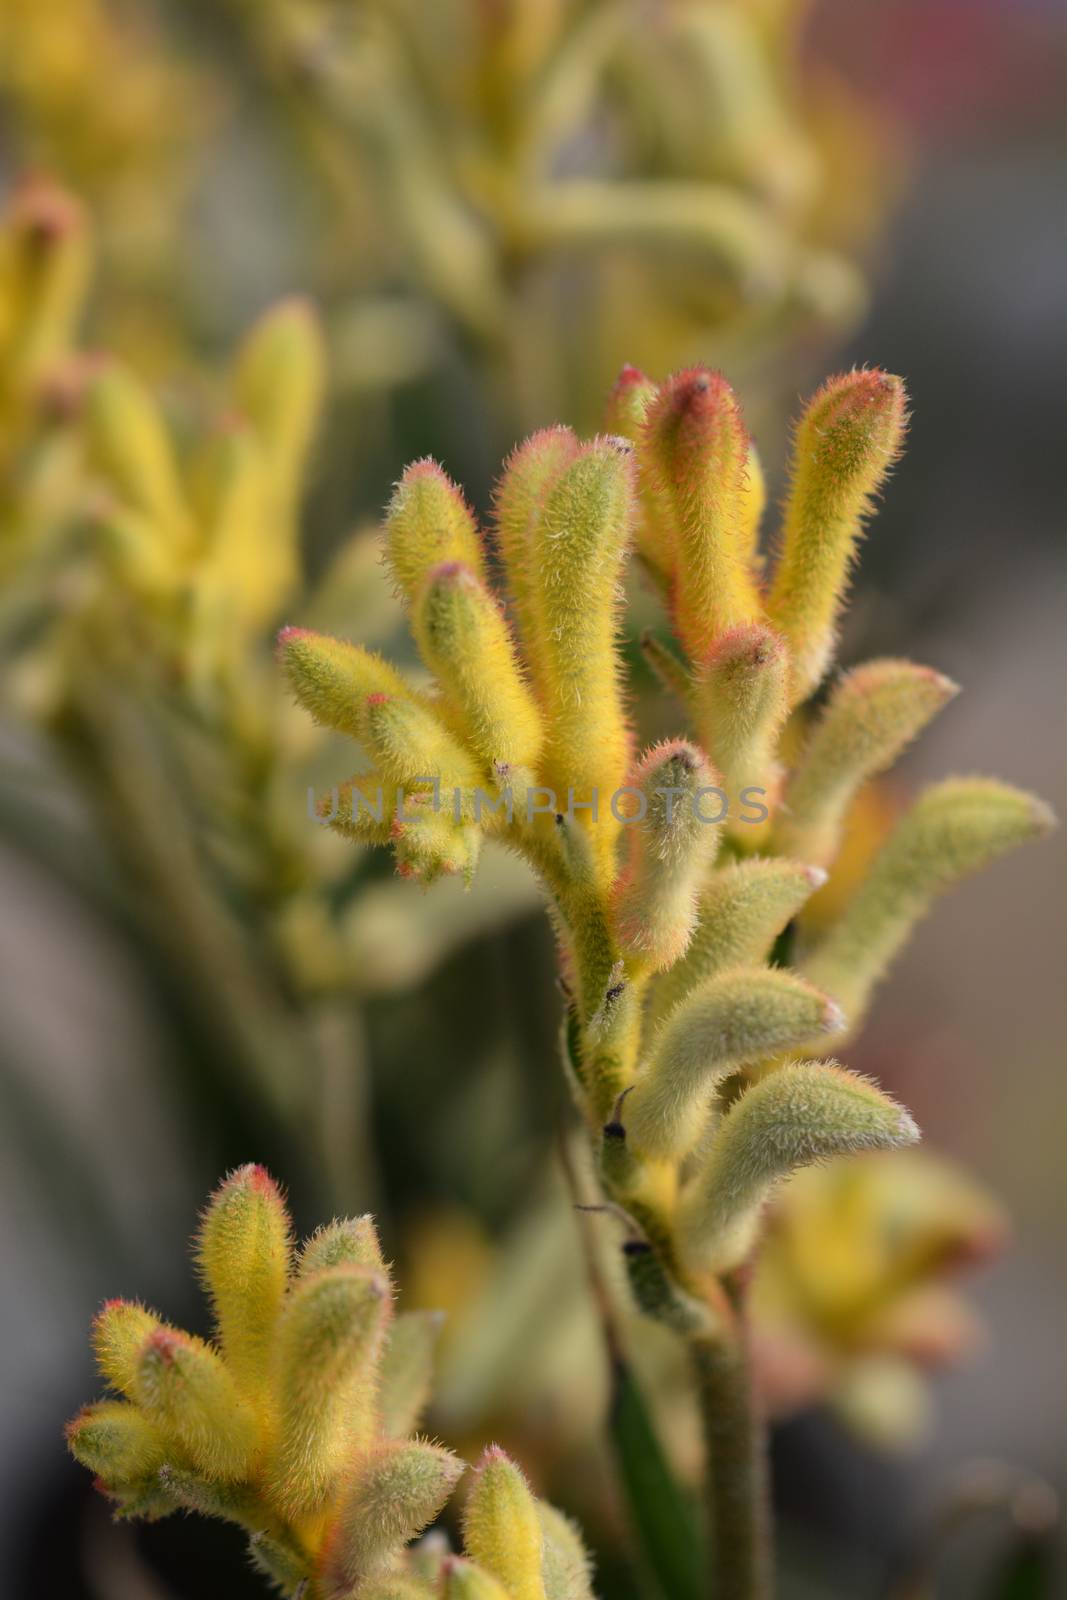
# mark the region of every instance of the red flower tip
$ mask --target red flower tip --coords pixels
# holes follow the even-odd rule
[[[365,704],[369,707],[377,707],[385,705],[393,698],[386,693],[381,691],[376,691],[366,696]]]
[[[734,667],[759,668],[780,660],[785,648],[783,640],[774,630],[759,622],[741,624],[723,633],[715,642],[707,657],[706,671]]]
[[[313,630],[297,626],[288,625],[281,628],[276,636],[275,643],[275,655],[279,661],[283,659],[285,651],[288,645],[300,639],[313,637]]]

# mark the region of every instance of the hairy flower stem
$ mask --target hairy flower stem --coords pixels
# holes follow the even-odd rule
[[[694,1340],[692,1347],[698,1383],[706,1450],[706,1481],[710,1572],[708,1585],[716,1600],[770,1600],[772,1592],[771,1532],[765,1427],[755,1397],[745,1320],[740,1314],[733,1338]]]

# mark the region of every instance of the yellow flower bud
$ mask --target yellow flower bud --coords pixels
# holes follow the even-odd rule
[[[845,593],[849,571],[870,505],[900,451],[907,422],[903,381],[878,370],[853,372],[828,380],[812,398],[796,430],[791,481],[781,540],[781,550],[768,605],[770,619],[785,637],[791,656],[791,705],[807,697],[820,682],[830,663],[834,649],[837,618]]]
[[[235,362],[230,386],[236,406],[252,425],[261,443],[271,484],[274,515],[284,523],[294,515],[307,458],[323,404],[326,383],[324,338],[313,306],[297,296],[276,304],[249,332]]]
[[[546,1600],[542,1576],[542,1533],[535,1500],[518,1466],[497,1446],[488,1447],[473,1473],[464,1516],[464,1545],[471,1558],[500,1582],[512,1600]]]
[[[251,1468],[257,1442],[255,1419],[240,1397],[234,1379],[216,1351],[199,1339],[162,1325],[149,1334],[142,1348],[136,1374],[136,1398],[150,1419],[167,1433],[176,1437],[201,1472],[207,1477],[232,1480],[245,1477]]]
[[[703,662],[692,696],[693,712],[699,738],[720,771],[729,803],[732,833],[743,838],[752,826],[741,821],[744,790],[751,788],[760,790],[759,800],[771,810],[776,804],[779,774],[775,757],[780,730],[787,714],[788,654],[779,636],[762,623],[748,623],[733,628],[719,637]]]
[[[434,1520],[464,1470],[464,1464],[448,1451],[420,1440],[382,1442],[365,1455],[349,1478],[334,1527],[327,1534],[323,1565],[328,1593],[346,1596],[377,1575],[399,1550]]]
[[[390,1285],[382,1274],[355,1265],[337,1265],[302,1278],[290,1291],[279,1326],[276,1350],[279,1426],[271,1473],[271,1494],[289,1518],[320,1510],[332,1492],[343,1464],[370,1442],[377,1430],[375,1395],[377,1366],[391,1311]]]
[[[430,571],[444,562],[461,562],[470,568],[480,579],[485,577],[484,551],[476,523],[458,488],[436,463],[426,458],[408,467],[396,487],[385,517],[385,553],[399,589],[411,604]]]
[[[436,1311],[417,1310],[402,1313],[394,1320],[381,1364],[379,1397],[383,1430],[388,1437],[404,1438],[415,1428],[430,1397],[435,1361],[444,1315]]]
[[[408,696],[410,692],[401,676],[376,653],[303,628],[285,627],[278,634],[277,653],[294,696],[319,724],[361,739],[364,727],[366,702],[371,695]]]
[[[177,553],[186,552],[193,543],[188,510],[180,484],[177,464],[164,422],[152,397],[128,369],[117,363],[107,363],[89,381],[85,401],[85,422],[90,460],[123,504],[150,520],[162,542]]]
[[[751,508],[746,506],[749,442],[735,395],[721,375],[699,367],[674,375],[662,388],[647,413],[640,449],[642,470],[672,509],[675,538],[673,609],[678,633],[691,660],[701,661],[721,634],[761,616],[760,600],[748,568],[746,516],[751,522]]]
[[[92,1325],[91,1340],[99,1371],[110,1386],[130,1398],[134,1397],[139,1358],[146,1339],[161,1324],[156,1316],[138,1303],[115,1299],[105,1303]]]
[[[635,521],[635,539],[638,550],[663,589],[668,590],[676,559],[673,510],[669,496],[654,473],[640,469],[638,480],[638,503]],[[648,413],[659,393],[659,387],[635,367],[626,364],[622,370],[610,394],[605,416],[605,431],[626,439],[636,448],[640,446]],[[638,448],[639,466],[642,454]]]
[[[470,568],[458,563],[447,563],[431,570],[415,601],[413,623],[415,637],[424,661],[440,683],[464,741],[479,757],[488,771],[495,772],[499,767],[527,769],[535,765],[542,741],[541,719],[533,696],[523,680],[506,622],[494,598]]]
[[[285,1294],[290,1265],[290,1222],[281,1193],[264,1168],[249,1164],[232,1173],[210,1199],[201,1223],[197,1244],[197,1260],[211,1299],[223,1355],[240,1388],[258,1394],[266,1384],[274,1337]]]
[[[653,747],[641,760],[630,786],[639,792],[644,819],[628,823],[631,847],[629,864],[615,891],[614,919],[619,943],[636,971],[657,971],[670,966],[683,955],[696,925],[698,896],[720,841],[721,827],[701,812],[701,791],[715,787],[717,777],[697,747],[679,740]]]
[[[155,1477],[166,1458],[167,1447],[165,1434],[147,1418],[139,1408],[124,1401],[105,1401],[85,1408],[67,1426],[66,1434],[68,1446],[76,1459],[109,1487],[142,1484]]]
[[[571,429],[557,426],[536,433],[515,448],[508,460],[494,496],[496,536],[506,573],[518,634],[536,686],[541,690],[544,680],[537,611],[534,560],[535,531],[542,516],[547,494],[565,468],[573,462],[580,448]]]

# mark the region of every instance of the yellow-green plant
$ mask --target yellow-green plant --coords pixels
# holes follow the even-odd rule
[[[466,1468],[453,1453],[414,1432],[429,1397],[439,1318],[428,1312],[394,1312],[394,1287],[371,1216],[332,1221],[295,1249],[285,1200],[264,1168],[251,1164],[231,1173],[208,1202],[196,1240],[196,1258],[212,1307],[216,1333],[209,1342],[174,1328],[136,1301],[110,1300],[97,1315],[91,1335],[98,1367],[113,1396],[88,1406],[67,1427],[69,1447],[115,1504],[117,1516],[153,1520],[183,1510],[231,1521],[246,1532],[252,1562],[283,1594],[318,1600],[591,1600],[589,1560],[577,1530],[559,1511],[535,1498],[518,1466],[497,1445],[488,1448],[470,1474],[464,1513],[462,1554],[450,1554],[445,1540],[420,1549],[409,1544],[438,1516]]]
[[[806,706],[832,665],[838,622],[864,522],[904,439],[904,385],[881,371],[853,371],[828,381],[808,404],[796,429],[790,485],[772,565],[758,545],[763,487],[735,394],[719,374],[697,367],[657,385],[627,368],[611,398],[609,434],[583,444],[566,428],[544,430],[515,450],[498,487],[494,546],[508,582],[507,611],[490,586],[490,554],[459,491],[434,463],[418,462],[401,477],[385,520],[384,551],[434,684],[413,685],[373,651],[297,628],[283,630],[278,647],[293,693],[318,721],[357,738],[371,767],[334,795],[324,813],[346,835],[393,846],[400,871],[427,883],[445,872],[473,873],[483,841],[493,838],[526,858],[542,882],[558,938],[567,1002],[562,1054],[595,1150],[604,1194],[629,1220],[624,1256],[636,1303],[690,1341],[707,1431],[711,1562],[723,1600],[765,1596],[771,1587],[759,1408],[749,1364],[745,1285],[768,1197],[795,1170],[838,1156],[911,1145],[919,1136],[913,1120],[872,1082],[820,1057],[859,1025],[871,990],[936,895],[982,864],[1049,828],[1048,808],[1022,792],[984,778],[950,779],[926,791],[903,817],[838,921],[805,949],[789,930],[837,851],[842,814],[861,782],[888,766],[954,692],[941,674],[901,661],[875,662],[836,679],[818,710]],[[620,654],[622,577],[630,547],[664,601],[676,638],[646,640],[649,658],[685,713],[689,734],[635,755]]]

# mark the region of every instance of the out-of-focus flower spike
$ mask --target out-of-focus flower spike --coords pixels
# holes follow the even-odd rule
[[[294,696],[319,724],[358,738],[362,737],[366,702],[372,695],[409,696],[410,691],[399,673],[376,653],[311,630],[290,626],[282,629],[277,638],[277,653]]]
[[[251,422],[264,447],[272,488],[273,510],[285,522],[294,515],[307,459],[326,394],[326,361],[323,334],[316,312],[308,300],[294,296],[275,305],[251,328],[236,358],[230,387],[237,408]]]
[[[194,497],[207,532],[207,555],[201,571],[200,602],[210,610],[205,625],[229,633],[238,626],[236,643],[239,647],[244,629],[258,629],[272,621],[294,586],[297,568],[295,540],[285,536],[271,507],[267,455],[252,427],[242,421],[232,420],[211,439],[200,460],[194,479]]]
[[[619,826],[609,809],[612,798],[623,784],[629,763],[629,736],[623,705],[616,639],[621,571],[633,518],[633,465],[631,448],[621,441],[601,439],[584,446],[558,479],[547,498],[543,516],[534,528],[532,551],[547,731],[543,776],[565,810],[572,791],[575,813],[589,829],[600,868],[607,880],[614,878],[614,845]],[[596,801],[598,814],[579,809]]]
[[[53,362],[68,351],[88,288],[92,254],[91,235],[84,210],[73,196],[49,180],[34,178],[22,184],[15,192],[0,250],[0,278],[6,303],[0,331],[6,386],[25,389],[39,382]]]
[[[432,569],[414,603],[413,627],[420,653],[458,714],[459,725],[467,743],[491,772],[501,763],[510,768],[533,769],[542,744],[542,726],[537,704],[522,677],[506,621],[496,601],[470,567],[453,561]]]
[[[546,1600],[542,1574],[542,1532],[536,1502],[519,1467],[496,1445],[488,1447],[474,1470],[464,1513],[464,1546],[472,1559],[500,1582],[512,1600]]]
[[[791,651],[791,705],[805,699],[821,681],[832,659],[838,615],[844,599],[850,568],[870,505],[900,451],[906,426],[905,390],[902,380],[878,370],[857,370],[828,380],[811,399],[797,427],[792,460],[792,481],[785,511],[780,554],[768,603],[769,618],[785,637]]]
[[[673,510],[670,498],[657,476],[641,470],[638,479],[638,507],[635,522],[635,540],[638,550],[663,588],[668,590],[676,556],[673,529]],[[648,411],[658,396],[659,387],[636,367],[625,365],[609,396],[605,417],[605,432],[625,438],[636,447],[640,445]]]
[[[380,1273],[356,1265],[338,1265],[302,1278],[290,1293],[280,1321],[276,1348],[279,1426],[270,1479],[270,1495],[290,1520],[324,1508],[344,1463],[371,1443],[377,1431],[376,1382],[382,1344],[391,1312],[391,1292],[388,1280]]]
[[[748,788],[759,789],[761,802],[773,811],[781,778],[776,758],[778,737],[787,713],[788,653],[779,635],[761,622],[738,625],[720,637],[705,659],[691,697],[698,736],[719,769],[729,803],[730,831],[743,837],[752,829],[743,819],[742,794]]]
[[[348,1480],[335,1525],[327,1533],[322,1564],[323,1584],[328,1600],[344,1600],[382,1572],[400,1548],[422,1531],[438,1514],[464,1470],[464,1464],[449,1451],[420,1440],[384,1441],[365,1455]]]
[[[67,1444],[76,1459],[110,1488],[146,1484],[157,1474],[167,1455],[167,1435],[143,1414],[140,1408],[123,1401],[104,1401],[84,1408],[66,1427]]]
[[[652,992],[651,1013],[653,1022],[662,1018],[697,985],[731,966],[757,964],[765,959],[777,937],[826,878],[825,871],[789,860],[752,858],[715,870],[699,901],[699,925],[682,959],[658,978]]]
[[[775,1183],[801,1167],[839,1155],[891,1149],[916,1143],[920,1134],[910,1115],[869,1080],[829,1063],[789,1063],[748,1089],[723,1118],[708,1152],[703,1170],[694,1177],[681,1205],[679,1227],[685,1257],[695,1271],[726,1271],[738,1265],[752,1248],[762,1206]]]
[[[647,413],[639,450],[642,472],[671,507],[675,538],[673,608],[678,634],[691,660],[702,661],[721,634],[761,616],[761,603],[744,552],[748,447],[748,437],[734,392],[720,375],[704,368],[695,368],[676,374],[663,385]]]
[[[191,520],[180,482],[177,463],[164,422],[152,397],[129,370],[115,361],[100,365],[86,386],[84,414],[90,461],[122,503],[153,521],[161,537],[180,554],[191,550],[193,537]]]
[[[130,1398],[135,1396],[140,1353],[148,1336],[160,1325],[159,1319],[139,1303],[116,1299],[105,1303],[94,1320],[91,1332],[91,1341],[99,1370],[106,1381],[112,1388]]]
[[[451,1556],[446,1559],[442,1569],[441,1593],[444,1600],[510,1600],[509,1592],[493,1574],[469,1560],[461,1557]]]
[[[577,438],[569,428],[558,426],[539,431],[514,448],[494,493],[495,531],[511,598],[513,613],[525,657],[538,689],[543,684],[544,676],[537,620],[533,547],[535,530],[542,515],[548,493],[566,467],[573,462],[580,448]]]
[[[615,894],[614,918],[619,944],[634,971],[660,971],[682,957],[696,925],[698,896],[721,839],[721,826],[706,819],[700,808],[701,792],[715,787],[717,777],[698,747],[678,739],[655,747],[644,755],[629,786],[638,791],[644,819],[629,824],[630,860]]]
[[[436,462],[425,458],[408,467],[396,487],[386,514],[384,528],[386,557],[400,592],[411,604],[430,571],[443,563],[461,562],[481,578],[485,577],[484,549],[474,518],[459,489]]]
[[[210,1199],[202,1219],[197,1241],[197,1261],[213,1306],[221,1347],[227,1364],[241,1388],[259,1396],[266,1384],[274,1337],[287,1285],[291,1261],[291,1224],[281,1192],[263,1167],[249,1163],[230,1174]]]
[[[973,777],[948,779],[926,790],[898,823],[841,918],[803,966],[813,981],[828,988],[845,1006],[851,1027],[859,1026],[872,991],[911,932],[939,894],[1009,850],[1048,833],[1056,821],[1050,809],[1032,795],[991,779]]]
[[[538,1499],[536,1506],[543,1537],[542,1570],[546,1600],[594,1600],[592,1585],[592,1563],[577,1527],[570,1519],[550,1504]]]
[[[302,1280],[325,1269],[347,1265],[363,1267],[387,1277],[388,1271],[373,1218],[369,1213],[356,1218],[337,1219],[320,1227],[302,1246],[296,1262],[296,1276]]]
[[[910,742],[958,691],[956,685],[936,671],[899,660],[874,661],[851,671],[836,685],[792,777],[775,828],[775,846],[781,853],[822,866],[831,864],[836,854],[844,815],[856,791],[867,779],[889,768]]]
[[[391,1438],[404,1438],[415,1429],[430,1398],[437,1349],[444,1317],[435,1311],[417,1310],[400,1314],[394,1321],[380,1368],[379,1401],[383,1431]]]
[[[831,1034],[841,1030],[843,1017],[832,1000],[796,974],[779,968],[733,968],[706,981],[672,1011],[655,1037],[651,1056],[626,1100],[622,1114],[628,1142],[636,1152],[650,1157],[680,1160],[697,1144],[706,1124],[714,1089],[726,1076],[744,1066],[801,1044],[814,1033]]]
[[[151,1420],[177,1438],[197,1468],[209,1478],[236,1480],[244,1478],[251,1468],[258,1440],[255,1416],[242,1400],[233,1377],[217,1352],[201,1340],[172,1328],[160,1327],[151,1332],[143,1345],[137,1369],[136,1398]]]

